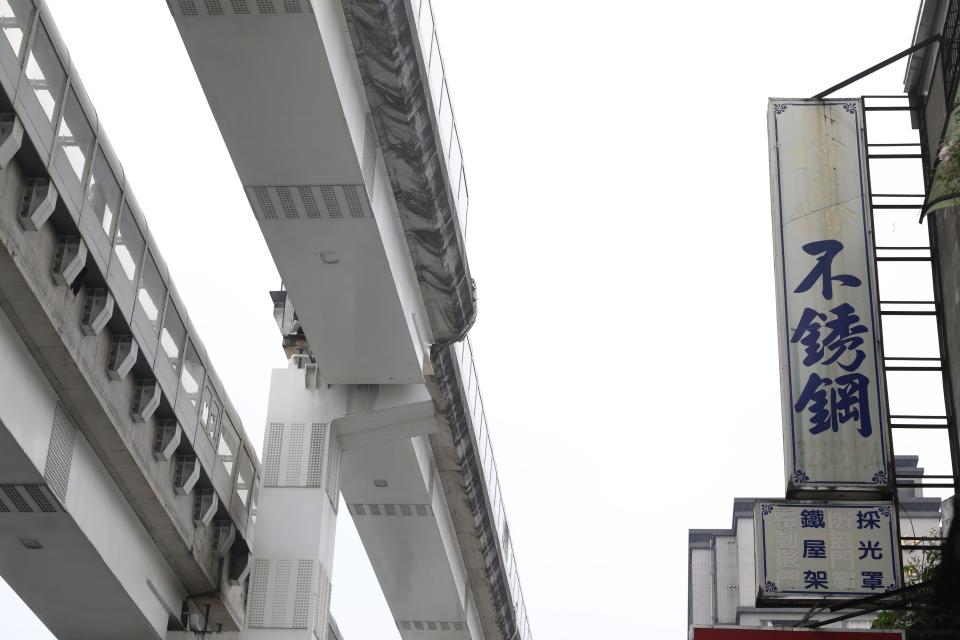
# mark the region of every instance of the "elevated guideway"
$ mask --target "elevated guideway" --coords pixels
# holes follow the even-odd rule
[[[341,452],[329,460],[339,465],[339,492],[329,479],[322,484],[345,499],[402,636],[516,640],[530,635],[470,348],[463,340],[475,318],[476,303],[465,251],[468,196],[459,139],[429,2],[394,0],[211,0],[170,0],[169,5],[286,289],[272,294],[287,353],[301,366],[274,375],[270,406],[318,406],[313,411],[271,417],[264,450],[264,509],[274,513],[291,506],[288,489],[317,487],[285,472],[302,468],[303,452],[327,436],[320,426],[307,437],[303,424],[328,425]],[[268,591],[283,575],[280,558],[264,560],[261,582]]]
[[[43,2],[12,0],[0,4],[0,297],[0,574],[58,638],[156,638],[197,625],[239,633],[245,623],[244,599],[255,526],[260,462],[184,308],[130,187]]]

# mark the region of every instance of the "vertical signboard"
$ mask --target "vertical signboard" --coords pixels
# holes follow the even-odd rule
[[[884,496],[891,490],[890,453],[884,384],[879,347],[879,317],[868,192],[862,101],[856,100],[771,100],[768,113],[776,270],[787,495],[792,497],[824,495],[816,492],[865,492]]]
[[[757,551],[758,604],[783,604],[784,600],[815,601],[826,599],[843,600],[893,591],[901,586],[901,558],[895,509],[892,502],[802,502],[760,501],[755,504],[755,531]]]

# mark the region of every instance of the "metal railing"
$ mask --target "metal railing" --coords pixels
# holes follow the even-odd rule
[[[949,454],[951,474],[935,473],[906,478],[895,477],[896,488],[955,489],[957,481],[958,447],[950,397],[950,380],[944,357],[942,314],[935,281],[936,247],[930,245],[927,229],[915,225],[925,198],[923,191],[922,142],[906,116],[911,110],[907,95],[890,96],[864,96],[865,128],[875,239],[875,258],[878,269],[879,301],[882,329],[889,330],[895,319],[911,323],[912,344],[907,352],[891,351],[890,344],[885,344],[884,369],[889,397],[891,438],[894,450],[910,438],[907,434],[938,433],[941,437],[940,444]],[[935,405],[899,410],[912,390],[925,383],[934,385],[944,394]],[[884,123],[887,129],[896,130],[878,141],[872,135],[880,124],[871,126],[872,117],[894,112],[905,114],[898,126],[890,122]],[[895,300],[884,297],[886,277],[901,280],[900,291],[915,292]],[[890,387],[891,373],[899,378],[899,386]],[[900,162],[893,170],[881,170],[883,165]],[[915,546],[915,538],[909,538],[906,547]]]
[[[960,79],[960,44],[960,4],[955,0],[951,0],[948,7],[941,42],[942,70],[947,99],[951,100],[955,93],[958,79]]]
[[[434,13],[430,0],[409,0],[412,15],[416,24],[417,36],[424,65],[427,72],[427,87],[439,131],[443,154],[452,190],[452,200],[455,206],[462,233],[465,239],[468,218],[469,198],[459,135],[452,107],[446,75],[435,26]]]
[[[477,447],[477,455],[483,475],[483,480],[492,510],[492,518],[503,560],[506,575],[505,579],[513,603],[517,629],[514,637],[506,640],[530,640],[531,634],[515,557],[510,539],[509,530],[500,487],[499,477],[480,391],[472,349],[469,339],[453,344],[466,397],[473,433]]]

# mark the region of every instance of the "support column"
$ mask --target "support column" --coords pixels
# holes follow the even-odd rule
[[[332,428],[332,421],[346,414],[347,386],[325,386],[307,369],[274,370],[272,375],[263,456],[263,477],[248,598],[244,640],[326,640],[328,631],[332,568],[339,496],[340,450]]]

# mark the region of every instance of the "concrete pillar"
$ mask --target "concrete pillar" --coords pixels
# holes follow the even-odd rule
[[[250,579],[245,629],[241,637],[248,640],[325,640],[328,630],[332,567],[339,496],[339,469],[340,451],[331,423],[347,412],[347,386],[325,386],[311,370],[292,367],[285,370],[275,370],[272,375],[263,456],[262,484],[254,549],[254,561]]]

